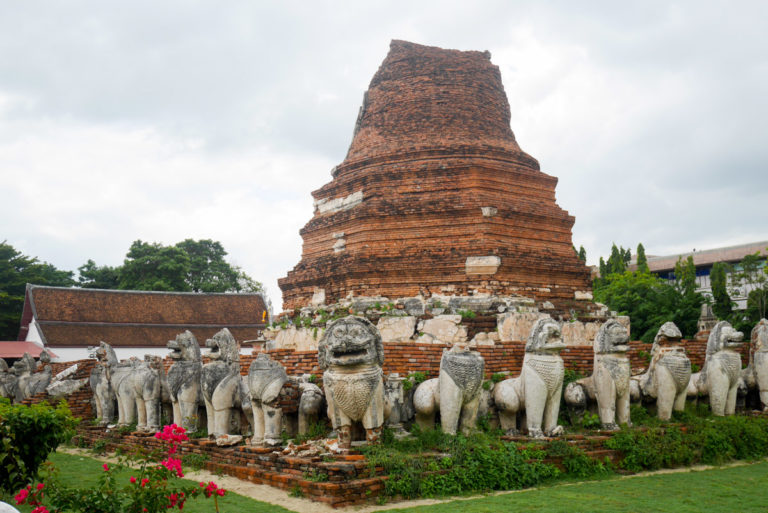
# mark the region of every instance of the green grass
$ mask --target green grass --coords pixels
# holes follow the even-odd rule
[[[77,456],[58,452],[50,454],[49,461],[54,463],[60,472],[59,476],[62,483],[69,486],[81,488],[96,485],[99,476],[103,473],[102,462],[87,457]],[[245,497],[228,491],[224,497],[219,498],[219,509],[221,513],[247,512],[252,513],[287,513],[291,511],[284,508]],[[184,513],[209,513],[214,511],[213,499],[200,498],[188,501],[183,509]],[[128,469],[118,472],[118,483],[127,482],[131,475],[135,473]],[[32,508],[25,506],[19,506],[20,513],[29,513]],[[5,498],[5,501],[14,504],[13,498]],[[178,511],[177,509],[167,511]]]
[[[385,510],[413,513],[436,513],[440,512],[485,513],[508,511],[519,511],[545,513],[614,512],[640,512],[644,513],[667,512],[685,513],[689,512],[728,513],[735,511],[740,513],[765,512],[768,501],[768,463],[763,462],[744,466],[600,481],[569,485],[563,485],[475,499],[454,501],[435,505]]]

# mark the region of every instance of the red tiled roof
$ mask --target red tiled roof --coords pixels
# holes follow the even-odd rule
[[[34,318],[46,346],[67,347],[83,347],[97,344],[101,339],[117,347],[162,347],[177,334],[187,329],[191,330],[201,343],[223,327],[229,328],[238,340],[254,339],[265,324],[266,302],[261,294],[209,294],[64,288],[28,285],[19,339],[26,338],[30,321]]]
[[[0,341],[0,358],[19,358],[23,357],[24,353],[29,353],[31,357],[38,358],[43,349],[43,348],[32,342],[26,341]],[[49,350],[48,352],[52,358],[56,358],[58,356]]]

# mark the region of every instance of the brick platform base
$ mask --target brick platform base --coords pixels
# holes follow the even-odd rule
[[[246,446],[220,447],[209,439],[194,439],[179,445],[178,452],[182,457],[187,454],[200,454],[208,457],[202,468],[215,473],[221,473],[259,484],[264,484],[287,490],[299,492],[305,497],[315,501],[326,503],[335,508],[365,503],[381,494],[386,477],[379,474],[382,469],[374,469],[373,476],[363,454],[352,452],[344,455],[307,457],[285,456],[273,449]],[[90,446],[101,440],[106,441],[106,451],[113,451],[118,448],[124,451],[141,448],[147,451],[156,450],[164,451],[167,445],[151,436],[140,434],[121,434],[117,432],[108,432],[102,427],[82,426],[77,429],[81,443]],[[306,479],[311,476],[327,476],[327,480],[319,482]]]

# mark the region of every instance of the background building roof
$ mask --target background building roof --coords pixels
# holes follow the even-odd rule
[[[688,256],[693,256],[694,263],[696,267],[709,266],[717,262],[738,262],[748,255],[753,254],[758,251],[764,252],[768,246],[768,241],[763,241],[745,244],[704,250],[665,256],[648,256],[647,260],[650,271],[655,272],[674,270],[675,265],[680,258],[686,260]],[[629,266],[629,270],[636,270],[636,254]]]
[[[160,347],[186,329],[191,330],[202,344],[216,332],[225,327],[229,328],[237,340],[255,339],[270,317],[262,294],[214,294],[83,289],[40,286],[28,284],[20,331],[19,340],[27,339],[30,327],[34,324],[46,346],[61,347],[80,347],[94,345],[103,340],[116,347]]]

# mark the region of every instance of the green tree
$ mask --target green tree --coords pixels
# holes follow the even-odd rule
[[[701,304],[705,301],[702,295],[697,293],[687,296],[676,287],[652,274],[627,271],[621,274],[611,274],[607,279],[605,285],[594,290],[595,300],[605,304],[622,315],[630,315],[633,337],[648,343],[652,342],[657,330],[664,322],[672,321],[680,328],[684,336],[691,337],[696,333]]]
[[[80,286],[86,288],[138,290],[191,291],[208,293],[215,292],[257,292],[263,290],[262,284],[249,276],[238,266],[231,264],[224,259],[227,254],[221,243],[209,239],[199,240],[187,239],[172,246],[167,246],[157,243],[147,243],[137,240],[130,247],[123,265],[115,267],[97,265],[92,259],[78,268]]]
[[[625,272],[631,257],[631,253],[629,250],[622,247],[617,247],[614,242],[612,246],[611,253],[606,264],[607,268],[608,274],[621,274]]]
[[[637,271],[643,273],[649,273],[650,271],[647,261],[647,257],[646,256],[644,247],[642,243],[639,243],[637,247]]]
[[[583,262],[586,263],[587,259],[587,255],[585,249],[582,244],[579,248],[578,255],[579,259]]]
[[[733,274],[735,282],[747,293],[748,301],[747,310],[750,311],[749,304],[751,298],[752,306],[752,311],[748,313],[748,321],[754,323],[765,317],[768,306],[768,267],[766,267],[766,257],[759,252],[745,256],[740,263],[737,271]]]
[[[680,257],[675,265],[675,270],[674,270],[676,286],[681,293],[685,295],[695,294],[696,284],[696,270],[693,257],[689,255],[685,261]]]
[[[117,289],[119,285],[119,267],[103,266],[97,266],[93,260],[89,259],[86,263],[78,268],[78,286],[82,288],[109,289]]]
[[[22,254],[5,241],[0,244],[0,340],[15,340],[18,334],[19,325],[25,297],[27,283],[42,285],[69,287],[74,285],[73,272],[60,270],[46,262],[41,262],[35,257],[26,256]]]
[[[190,291],[191,287],[186,281],[191,269],[191,260],[188,254],[183,249],[173,246],[164,246],[158,243],[146,243],[139,240],[133,242],[127,254],[123,265],[119,270],[119,288],[126,290],[169,291]]]
[[[192,291],[197,292],[227,292],[256,291],[261,290],[261,285],[250,278],[238,267],[227,262],[224,258],[227,253],[219,242],[206,239],[196,241],[192,239],[187,239],[175,245],[189,254],[191,265],[186,280]]]
[[[713,311],[717,318],[725,320],[730,318],[732,311],[732,301],[728,291],[727,283],[730,272],[730,266],[726,263],[720,262],[716,262],[713,266],[710,273],[710,278],[712,294],[714,300]]]

